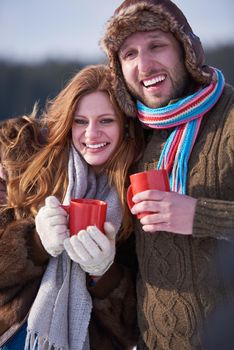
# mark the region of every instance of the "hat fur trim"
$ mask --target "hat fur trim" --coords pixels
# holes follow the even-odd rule
[[[200,84],[208,84],[211,80],[212,75],[208,67],[204,65],[204,52],[200,40],[193,32],[182,12],[179,20],[169,9],[168,3],[175,5],[168,0],[156,5],[146,1],[136,1],[136,3],[127,7],[121,6],[119,12],[117,8],[115,13],[108,21],[105,34],[100,43],[108,57],[110,66],[112,72],[113,86],[116,96],[121,108],[128,116],[132,116],[136,115],[136,109],[135,104],[127,89],[122,72],[121,66],[118,57],[118,52],[124,41],[127,37],[136,32],[151,31],[159,29],[166,32],[171,32],[182,45],[184,49],[185,65],[189,73],[196,82]],[[129,1],[124,1],[123,5]]]

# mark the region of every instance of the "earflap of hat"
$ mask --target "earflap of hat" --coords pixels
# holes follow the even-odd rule
[[[110,59],[110,64],[112,79],[112,84],[115,95],[119,105],[124,114],[129,117],[135,117],[136,115],[136,108],[135,103],[133,99],[128,91],[122,72],[121,66],[118,58],[117,55],[113,55]]]
[[[190,75],[197,83],[202,84],[209,84],[212,78],[212,72],[209,66],[205,65],[205,56],[203,48],[199,37],[192,32],[185,33],[183,28],[178,27],[180,28],[176,28],[175,32],[171,31],[177,39],[181,43],[184,50],[184,59],[185,65]]]

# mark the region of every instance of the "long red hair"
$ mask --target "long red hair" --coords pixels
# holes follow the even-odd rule
[[[21,212],[28,213],[35,215],[47,196],[54,194],[61,202],[65,195],[68,183],[67,165],[68,161],[71,138],[71,130],[75,111],[80,100],[83,96],[91,92],[100,91],[107,93],[115,111],[120,120],[120,124],[122,128],[122,135],[117,148],[111,159],[106,165],[105,170],[108,177],[110,186],[115,186],[122,204],[124,213],[122,229],[118,238],[127,238],[131,232],[131,216],[126,204],[126,188],[128,184],[128,174],[130,168],[138,157],[142,149],[142,144],[141,127],[137,125],[138,121],[127,119],[122,113],[115,99],[110,82],[111,78],[109,68],[104,65],[93,65],[85,68],[76,74],[62,91],[58,95],[55,99],[49,101],[45,112],[40,120],[40,128],[47,130],[46,143],[32,155],[30,160],[27,158],[24,164],[24,171],[9,184],[8,198],[9,204]]]

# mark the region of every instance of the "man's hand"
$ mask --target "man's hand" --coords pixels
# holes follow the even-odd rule
[[[81,268],[86,272],[93,276],[100,276],[104,274],[108,269],[114,261],[115,253],[115,239],[116,233],[111,223],[107,222],[104,225],[105,236],[96,226],[90,226],[85,230],[81,230],[77,235],[73,235],[71,238],[67,238],[64,242],[64,247],[68,254],[71,259],[76,262],[80,264]]]
[[[132,214],[136,214],[147,211],[152,213],[141,218],[140,221],[143,226],[143,230],[147,232],[164,231],[187,235],[191,235],[192,233],[194,215],[197,200],[191,197],[173,192],[167,192],[156,190],[149,190],[136,194],[133,198],[133,202],[136,203],[131,210]]]
[[[36,225],[36,229],[43,245],[46,251],[51,255],[55,257],[62,253],[64,249],[63,244],[64,239],[68,237],[67,228],[67,214],[65,210],[61,207],[60,203],[56,197],[51,196],[46,198],[45,202],[45,206],[44,206],[39,210],[35,220]]]

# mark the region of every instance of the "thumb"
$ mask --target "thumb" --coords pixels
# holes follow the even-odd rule
[[[54,208],[59,207],[61,203],[60,202],[55,196],[50,196],[45,199],[45,204],[47,207]]]
[[[105,222],[104,225],[104,230],[106,235],[108,239],[113,240],[115,239],[117,231],[116,233],[116,231],[112,223],[108,222]]]

